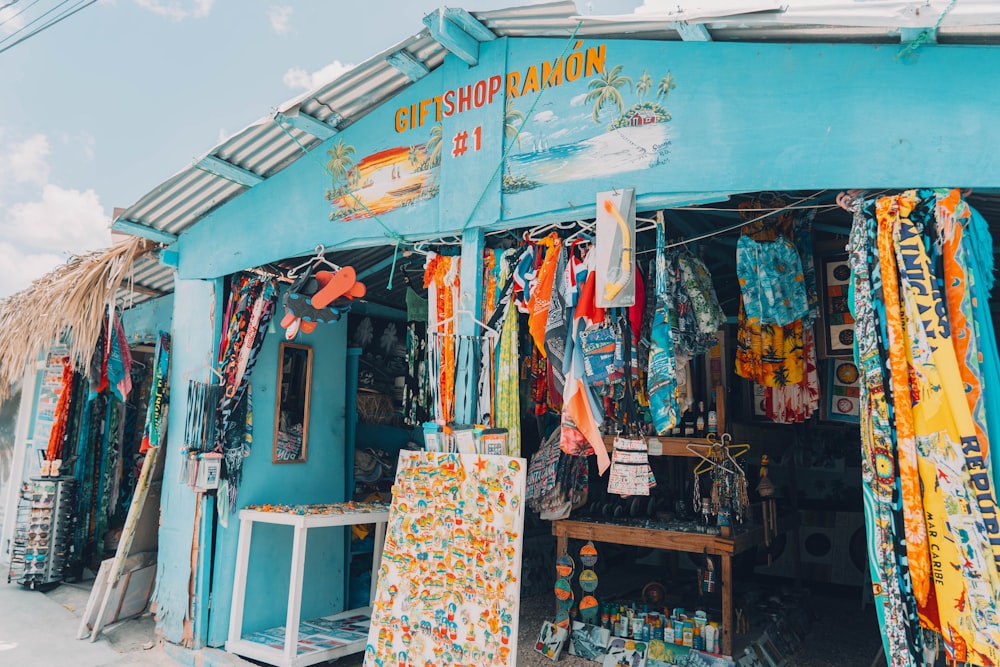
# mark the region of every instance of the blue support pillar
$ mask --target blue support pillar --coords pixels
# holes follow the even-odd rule
[[[195,646],[204,646],[207,631],[209,583],[208,576],[211,553],[211,510],[197,512],[197,495],[185,484],[179,481],[183,459],[180,446],[184,438],[188,382],[191,378],[206,381],[206,362],[212,358],[216,340],[221,281],[177,280],[175,284],[170,373],[171,398],[166,442],[164,446],[164,467],[158,547],[158,568],[154,599],[157,604],[157,628],[168,642],[182,643],[186,626],[191,622]],[[192,578],[192,559],[196,535],[198,547],[195,563],[193,600],[189,588]],[[192,608],[195,616],[189,619]]]
[[[460,336],[477,336],[483,333],[475,320],[481,319],[483,255],[485,235],[482,229],[470,229],[462,236],[460,278],[461,298],[456,310],[464,310],[468,313],[457,315],[456,333]],[[469,424],[473,422],[475,418],[477,371],[474,360],[469,364],[463,364],[464,359],[457,359],[456,364],[456,393],[463,387],[468,388],[470,394],[458,398],[455,418],[457,423]],[[467,344],[472,343],[470,339],[458,338]]]

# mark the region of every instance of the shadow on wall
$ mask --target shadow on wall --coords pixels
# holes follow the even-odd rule
[[[0,404],[0,525],[3,524],[5,511],[4,502],[6,491],[6,487],[10,482],[15,440],[17,414],[18,414],[21,393],[19,388],[15,387],[8,399]]]

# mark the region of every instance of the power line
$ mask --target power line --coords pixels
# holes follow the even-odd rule
[[[80,0],[79,2],[32,31],[9,44],[5,46],[0,46],[0,53],[4,52],[64,20],[93,4],[98,0]],[[55,7],[46,12],[23,27],[0,41],[0,45],[9,40],[17,34],[46,16],[69,2],[69,0],[64,0]]]
[[[5,20],[0,23],[0,27],[12,21],[39,2],[39,0],[34,0]],[[17,0],[13,0],[13,2],[17,3]]]

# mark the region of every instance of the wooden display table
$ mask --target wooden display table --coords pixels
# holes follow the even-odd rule
[[[655,548],[667,550],[721,556],[722,631],[721,648],[723,654],[732,655],[733,590],[732,585],[732,557],[765,542],[763,528],[755,525],[742,527],[733,537],[694,532],[674,531],[656,528],[647,528],[579,520],[561,520],[552,522],[552,532],[557,538],[557,557],[568,552],[568,542],[569,538],[616,544]],[[796,522],[787,520],[779,523],[779,532],[793,527]]]
[[[388,505],[369,503],[339,503],[341,504],[269,508],[265,511],[251,508],[242,510],[239,516],[241,522],[228,639],[225,646],[229,652],[281,667],[299,667],[327,661],[343,656],[364,651],[367,644],[367,625],[370,621],[371,607],[350,610],[335,615],[302,622],[300,616],[307,533],[309,529],[374,523],[376,527],[372,572],[371,598],[375,593],[389,512]],[[247,575],[252,531],[254,522],[288,525],[294,528],[289,592],[285,627],[243,635],[243,621]]]

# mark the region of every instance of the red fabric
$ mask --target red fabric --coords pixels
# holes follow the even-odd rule
[[[55,410],[54,420],[46,453],[46,459],[52,461],[61,458],[68,419],[69,403],[74,375],[72,364],[68,356],[63,358],[63,372],[61,389]]]
[[[637,266],[635,268],[635,304],[629,308],[628,315],[632,331],[632,340],[634,344],[639,340],[641,328],[645,311],[645,287],[642,275]]]
[[[605,310],[596,306],[596,272],[591,271],[588,276],[581,290],[580,297],[574,312],[574,318],[583,318],[588,326],[594,323],[603,321],[605,316]]]

